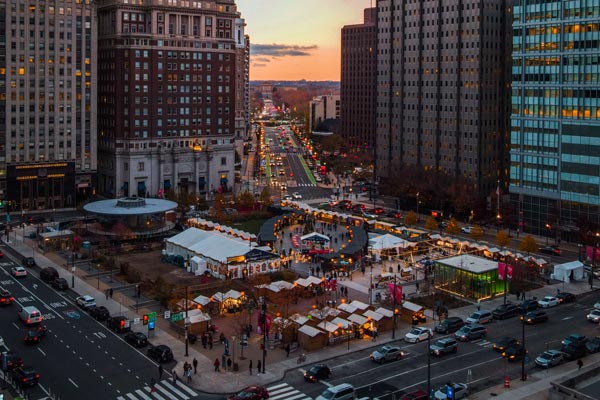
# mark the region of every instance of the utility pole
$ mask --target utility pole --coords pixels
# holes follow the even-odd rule
[[[263,375],[265,373],[266,355],[266,344],[267,340],[266,321],[266,314],[267,310],[266,295],[263,299],[263,301],[261,315],[263,326],[263,343],[262,364],[262,371]]]
[[[396,329],[396,320],[397,316],[396,311],[396,275],[394,275],[393,292],[393,310],[392,308],[393,314],[393,324],[392,335],[392,339],[395,339]]]
[[[184,322],[185,336],[185,356],[188,357],[188,341],[189,343],[188,334],[188,287],[186,284],[185,291],[185,309],[186,307],[185,313],[186,313]]]

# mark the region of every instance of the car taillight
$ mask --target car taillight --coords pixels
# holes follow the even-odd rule
[[[22,382],[25,382],[23,383],[27,382],[27,378],[22,378]]]
[[[39,379],[40,378],[40,374],[38,373],[35,375],[36,379]]]
[[[28,325],[30,323],[30,319],[27,319],[26,322]]]

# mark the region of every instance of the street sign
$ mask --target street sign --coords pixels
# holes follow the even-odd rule
[[[184,319],[184,313],[182,312],[177,313],[171,314],[171,321],[176,322]]]
[[[135,317],[133,321],[133,325],[139,325],[141,322],[141,318],[139,317]]]
[[[171,319],[171,312],[170,310],[166,310],[165,312],[164,310],[164,319]]]
[[[130,328],[131,322],[130,320],[125,320],[124,323],[124,328]]]
[[[156,320],[156,316],[157,316],[156,312],[152,312],[147,314],[148,316],[148,320],[150,321],[154,321]]]

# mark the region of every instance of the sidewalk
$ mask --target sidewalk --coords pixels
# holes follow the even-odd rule
[[[199,341],[193,345],[189,344],[188,357],[185,356],[185,345],[182,337],[170,329],[161,315],[157,315],[157,328],[150,339],[153,344],[165,344],[171,348],[177,361],[175,368],[181,377],[184,361],[191,363],[195,357],[198,361],[198,372],[189,386],[200,391],[212,393],[231,393],[251,384],[260,384],[265,385],[282,379],[287,371],[298,368],[297,357],[302,349],[286,358],[285,351],[281,349],[267,350],[265,374],[256,375],[257,360],[262,360],[261,336],[256,334],[251,335],[248,346],[244,348],[244,359],[241,359],[241,348],[237,342],[230,346],[230,354],[235,356],[235,361],[239,366],[239,371],[214,372],[213,362],[223,354],[223,347],[216,341],[213,349],[203,349]],[[112,299],[106,299],[105,291],[109,286],[109,282],[99,281],[100,290],[96,278],[85,280],[85,270],[76,267],[75,276],[75,291],[80,295],[90,295],[96,298],[98,304],[107,307],[112,315],[124,315],[132,320],[150,311],[142,307],[135,313],[135,300],[125,293],[116,292]],[[368,302],[367,289],[370,283],[371,272],[369,267],[365,273],[354,273],[352,280],[340,280],[337,284],[350,288],[350,298]],[[534,373],[531,380],[520,385],[516,381],[511,389],[502,388],[498,393],[516,390],[534,392],[540,385],[548,387],[550,380],[556,379],[563,371],[570,372],[574,369],[570,363],[543,373],[549,377],[532,386]],[[60,276],[71,282],[72,274],[60,257],[54,253],[40,254],[36,248],[34,257],[39,267],[54,266],[59,272]],[[309,365],[337,357],[349,353],[345,345],[343,346],[328,346],[317,352],[308,354],[305,364]],[[351,341],[350,347],[352,352],[372,348],[392,341],[391,332],[380,333],[376,343],[370,340]],[[23,230],[19,229],[16,236],[12,235],[9,245],[24,256],[32,256],[32,247],[27,244],[28,229],[25,230],[25,242],[20,235]],[[222,319],[219,329],[229,336],[236,333],[239,323],[239,316]],[[557,288],[562,289],[563,283],[556,285],[549,285],[529,293],[527,297],[551,295],[556,293]],[[578,295],[589,291],[589,285],[585,283],[570,283],[565,285],[565,290]],[[474,304],[457,309],[450,310],[450,315],[465,318],[476,309]],[[412,327],[400,321],[396,334],[396,338],[402,338]],[[481,308],[492,309],[503,302],[502,297],[481,303]],[[379,264],[373,267],[373,276],[380,274],[388,266]],[[417,289],[408,284],[404,290],[408,295]],[[469,398],[473,399],[489,398],[490,388],[484,395]],[[136,324],[132,329],[146,332],[146,327]],[[253,374],[249,374],[248,365],[251,359],[253,363]],[[426,326],[433,326],[433,320],[429,318]],[[158,376],[149,376],[145,379],[148,382]],[[511,394],[511,398],[522,398],[516,396]],[[430,317],[432,312],[426,311]]]

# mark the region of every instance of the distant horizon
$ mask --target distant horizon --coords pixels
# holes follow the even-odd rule
[[[346,25],[354,25],[363,23],[364,9],[369,8],[373,0],[304,0],[300,2],[284,2],[277,0],[236,0],[241,16],[246,22],[246,32],[250,37],[251,54],[250,61],[250,81],[341,81],[341,28]]]

